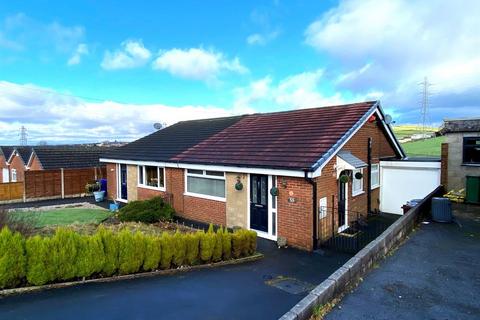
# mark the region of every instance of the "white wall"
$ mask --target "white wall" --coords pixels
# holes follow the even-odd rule
[[[410,200],[423,198],[440,185],[440,170],[441,166],[440,162],[425,162],[403,161],[380,161],[380,168],[381,181],[380,194],[380,211],[385,212],[399,214],[403,213],[401,206]]]

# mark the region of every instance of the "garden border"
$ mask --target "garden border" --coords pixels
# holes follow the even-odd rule
[[[429,194],[416,206],[412,208],[396,221],[379,236],[360,251],[315,288],[311,292],[280,318],[280,320],[300,320],[309,319],[313,313],[314,308],[325,304],[343,293],[348,286],[353,284],[370,270],[376,262],[380,260],[391,250],[401,243],[420,221],[422,214],[430,208],[432,197],[442,194],[443,186],[439,186]]]
[[[101,278],[56,283],[38,286],[23,287],[0,290],[0,297],[3,297],[20,294],[24,294],[32,292],[70,287],[90,283],[97,283],[112,282],[133,279],[151,277],[161,275],[167,275],[192,271],[202,269],[212,268],[230,265],[234,265],[248,262],[257,261],[265,256],[261,253],[257,252],[250,256],[234,259],[212,263],[181,267],[179,268],[162,270],[158,270],[150,272],[145,272]]]

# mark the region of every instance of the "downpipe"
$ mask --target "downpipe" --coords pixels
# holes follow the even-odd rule
[[[312,237],[313,245],[312,250],[316,250],[317,248],[317,182],[313,179],[308,177],[309,170],[305,168],[304,173],[304,178],[311,186],[312,184],[312,199],[313,203],[312,208],[313,208],[312,221]]]

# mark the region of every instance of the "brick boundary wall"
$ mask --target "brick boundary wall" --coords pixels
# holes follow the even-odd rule
[[[442,143],[441,146],[441,184],[445,186],[446,187],[448,191],[448,152],[449,144],[447,143]]]
[[[377,238],[371,242],[315,288],[289,311],[282,316],[279,320],[297,320],[310,319],[316,306],[325,304],[341,294],[349,285],[353,285],[359,278],[365,276],[375,263],[380,260],[393,248],[399,245],[420,221],[423,213],[429,211],[431,204],[431,199],[443,193],[443,186],[439,186],[422,200],[419,204],[411,209],[395,222]]]

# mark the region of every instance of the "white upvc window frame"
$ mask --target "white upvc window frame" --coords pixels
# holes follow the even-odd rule
[[[352,197],[360,195],[364,193],[364,186],[363,179],[364,181],[363,172],[363,168],[359,168],[361,169],[357,169],[353,170],[352,179]],[[359,181],[360,183],[360,190],[355,190],[355,180]],[[362,178],[361,179],[357,179],[356,180],[355,175],[358,171],[359,172],[362,174]]]
[[[11,169],[11,182],[17,182],[17,169]]]
[[[379,187],[380,187],[380,164],[378,163],[374,163],[376,164],[372,164],[371,168],[372,178],[374,174],[374,169],[373,171],[374,165],[377,169],[376,170],[378,178],[378,182],[377,184],[373,184],[373,178],[372,181],[371,190],[375,189]]]
[[[138,177],[137,178],[138,182],[137,186],[142,188],[160,191],[166,191],[166,182],[165,167],[155,166],[148,166],[151,167],[156,167],[157,169],[157,177],[161,178],[160,177],[160,173],[162,170],[163,174],[163,186],[158,186],[156,187],[148,185],[145,183],[146,179],[146,165],[141,165],[137,166],[138,169],[137,173]],[[143,178],[143,181],[141,181],[141,178]],[[139,173],[141,172],[142,174]]]
[[[224,171],[209,170],[195,169],[185,169],[184,172],[185,181],[184,182],[184,195],[211,200],[217,201],[226,202],[226,192],[227,194],[226,185],[226,175]],[[198,193],[188,191],[188,177],[197,177],[207,179],[217,180],[221,180],[225,182],[224,184],[225,190],[224,192],[225,196],[221,197],[214,196]],[[214,172],[223,173],[223,176],[217,175],[208,175],[207,172]],[[189,172],[187,171],[202,171],[202,174]]]

